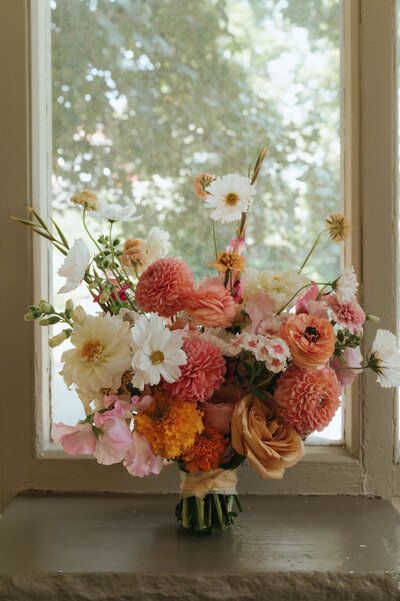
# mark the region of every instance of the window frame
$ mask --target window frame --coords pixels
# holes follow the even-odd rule
[[[4,381],[0,412],[0,500],[3,506],[18,490],[37,490],[99,492],[176,492],[178,478],[166,468],[158,478],[134,479],[119,465],[106,468],[87,458],[71,459],[58,450],[44,447],[49,427],[48,412],[43,401],[48,395],[48,353],[42,352],[44,331],[25,323],[22,319],[26,306],[49,290],[46,244],[41,240],[32,241],[30,232],[7,221],[9,213],[24,214],[26,198],[32,198],[42,213],[48,207],[49,173],[49,108],[44,99],[48,93],[49,40],[45,34],[47,0],[4,0],[0,5],[0,54],[9,91],[3,116],[5,134],[0,142],[0,153],[5,169],[2,188],[5,200],[1,207],[3,243],[1,252],[2,272],[10,288],[11,297],[19,296],[10,313],[8,299],[0,298],[3,305],[0,315],[5,330],[16,349],[2,361]],[[346,210],[353,222],[353,233],[345,248],[345,262],[354,264],[362,283],[360,290],[364,304],[370,312],[383,314],[382,327],[395,330],[395,275],[391,269],[397,247],[393,217],[396,213],[397,141],[397,108],[395,0],[342,0],[342,74],[342,184]],[[263,482],[246,467],[241,473],[239,483],[242,491],[263,494],[375,494],[388,498],[400,491],[400,469],[395,460],[395,393],[378,388],[371,373],[360,377],[347,399],[345,414],[345,446],[310,446],[303,461],[280,482]],[[28,377],[17,379],[18,402],[11,407],[7,399],[15,397],[15,378],[22,370]],[[381,253],[388,260],[384,269],[375,270],[376,258]],[[379,211],[375,198],[384,198],[386,211]],[[384,299],[378,290],[388,291]],[[377,230],[382,232],[378,240],[375,235]],[[17,256],[18,274],[14,273]],[[371,341],[366,334],[367,349]]]

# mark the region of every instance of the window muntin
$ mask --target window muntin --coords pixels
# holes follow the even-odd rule
[[[269,156],[257,186],[258,193],[249,218],[247,236],[250,266],[281,271],[299,265],[329,212],[340,209],[340,0],[309,0],[300,7],[296,0],[265,1],[235,0],[198,2],[187,0],[184,12],[179,1],[136,0],[130,3],[99,0],[52,1],[52,125],[53,141],[52,182],[53,214],[71,238],[77,236],[79,213],[67,202],[71,194],[87,186],[108,199],[139,202],[144,219],[134,226],[134,236],[142,236],[155,224],[170,230],[174,253],[184,256],[200,278],[212,257],[211,224],[190,185],[196,171],[245,172],[262,144],[268,144]],[[72,391],[67,391],[58,373],[62,348],[53,350],[51,388],[53,420],[71,423],[81,416],[80,402]],[[319,281],[328,281],[340,268],[340,247],[322,243],[310,264],[310,273]],[[342,410],[321,436],[331,442],[342,441]],[[61,287],[57,273],[62,258],[53,253],[53,291]],[[220,244],[232,237],[232,227],[216,228]],[[82,302],[84,290],[74,293],[75,302]],[[121,234],[133,234],[130,224],[121,229]],[[95,311],[91,301],[87,309]]]

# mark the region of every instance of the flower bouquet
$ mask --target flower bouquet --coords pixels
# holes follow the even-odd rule
[[[261,149],[250,178],[235,174],[218,177],[204,173],[195,177],[194,190],[213,220],[235,225],[231,244],[225,249],[219,249],[214,235],[215,256],[210,258],[214,274],[197,284],[188,265],[180,258],[169,256],[169,234],[154,226],[146,239],[132,237],[122,242],[112,234],[115,221],[135,222],[135,207],[104,204],[88,189],[72,196],[71,202],[82,207],[83,227],[93,246],[91,251],[80,237],[71,245],[55,221],[51,229],[32,207],[30,220],[13,217],[49,240],[66,257],[58,273],[66,279],[59,293],[66,295],[84,282],[97,310],[92,316],[68,299],[62,312],[45,300],[29,307],[25,320],[37,320],[40,326],[63,324],[62,331],[48,340],[51,347],[67,342],[69,348],[62,353],[62,376],[67,387],[75,386],[87,416],[74,425],[55,423],[51,432],[54,442],[61,444],[66,454],[92,454],[100,464],[122,463],[131,475],[141,477],[159,473],[169,462],[179,464],[181,497],[175,512],[180,525],[197,533],[212,533],[230,526],[242,508],[236,492],[237,468],[246,460],[263,479],[282,479],[285,469],[293,467],[304,455],[304,440],[311,432],[324,430],[338,409],[343,385],[349,384],[362,369],[371,368],[382,386],[400,385],[400,359],[394,334],[380,329],[364,362],[359,348],[365,321],[377,319],[365,313],[356,300],[357,282],[353,268],[347,268],[332,282],[313,282],[307,275],[307,263],[320,238],[325,234],[338,244],[349,234],[349,223],[342,214],[331,214],[300,268],[287,272],[256,271],[246,268],[245,232],[247,215],[256,191],[255,186],[266,151]],[[101,219],[108,224],[107,232],[96,238],[90,228],[91,219]]]

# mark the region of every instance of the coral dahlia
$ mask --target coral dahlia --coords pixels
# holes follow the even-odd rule
[[[150,265],[141,275],[138,282],[136,290],[136,301],[145,312],[157,312],[164,317],[171,317],[184,308],[188,298],[194,289],[194,278],[192,272],[184,261],[180,259],[170,258],[161,258]]]
[[[199,337],[193,337],[184,339],[182,348],[187,357],[187,361],[185,365],[181,366],[181,376],[176,382],[164,384],[164,388],[173,396],[179,399],[195,403],[195,402],[207,400],[212,396],[213,392],[219,388],[224,381],[224,377],[226,372],[226,365],[221,350],[212,344]]]
[[[333,369],[327,366],[313,371],[309,371],[292,365],[282,376],[279,380],[274,397],[278,405],[278,411],[288,425],[293,427],[303,437],[316,430],[321,431],[329,424],[340,404],[341,387]]]

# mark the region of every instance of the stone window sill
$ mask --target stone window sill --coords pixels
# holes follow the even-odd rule
[[[35,495],[17,497],[0,519],[0,598],[9,601],[61,601],[65,599],[77,601],[196,600],[240,601],[341,600],[363,601],[400,599],[400,515],[390,503],[383,500],[353,497],[242,496],[244,511],[231,531],[210,537],[195,537],[175,527],[174,513],[176,497],[168,495],[97,495]]]

